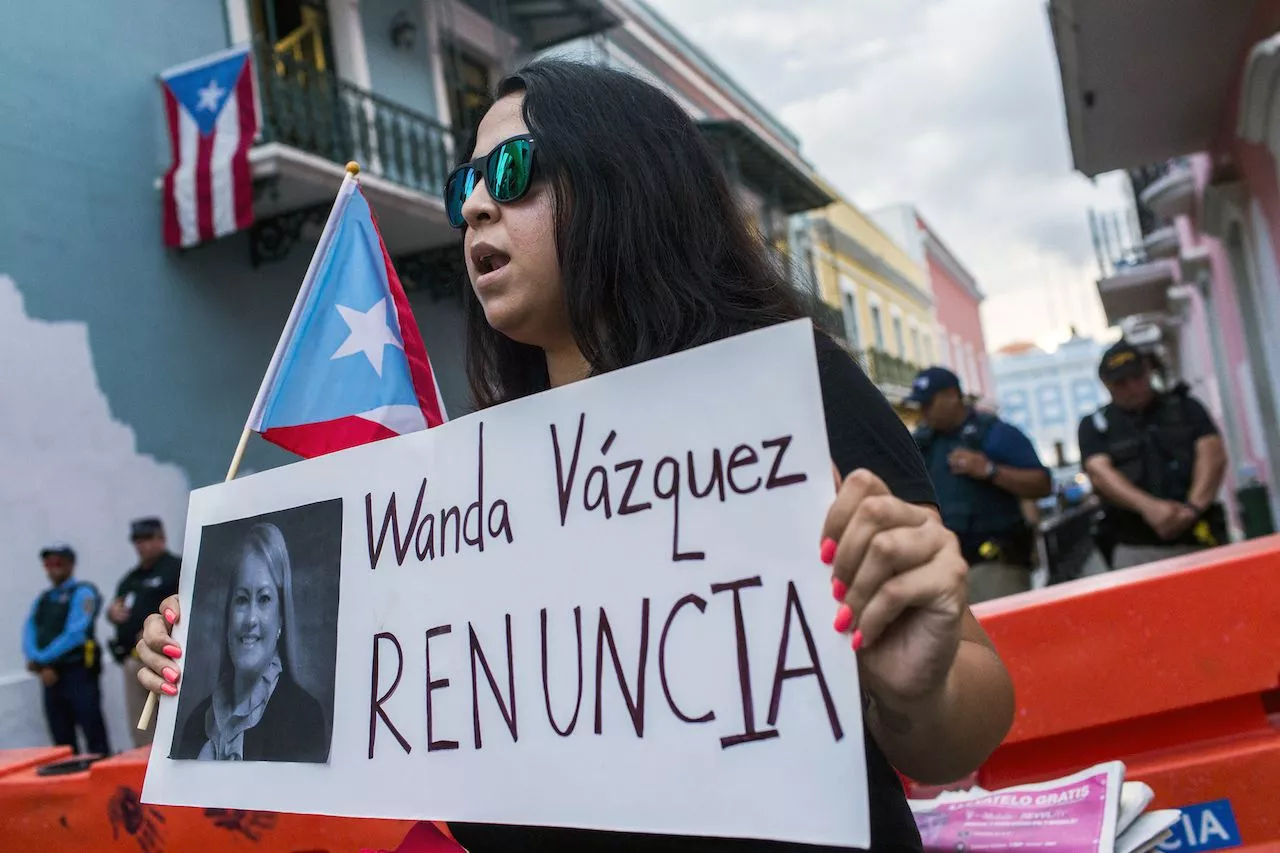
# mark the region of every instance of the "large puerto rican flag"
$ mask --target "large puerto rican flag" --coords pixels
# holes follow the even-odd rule
[[[164,240],[166,245],[185,248],[247,228],[253,221],[252,184],[248,154],[258,129],[249,47],[237,47],[163,72],[161,76],[173,162],[164,179]]]
[[[248,419],[247,427],[267,440],[307,458],[438,425],[447,419],[431,364],[405,294],[385,248],[371,210],[356,177],[346,175]]]

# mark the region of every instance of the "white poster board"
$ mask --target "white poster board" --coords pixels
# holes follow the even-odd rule
[[[465,417],[442,427],[275,469],[192,493],[180,593],[185,617],[176,628],[185,667],[177,699],[162,698],[143,800],[160,804],[754,838],[863,848],[870,843],[860,692],[848,637],[833,632],[829,571],[818,559],[821,527],[834,490],[810,323],[797,321],[636,366]],[[208,700],[220,676],[290,647],[257,723],[235,739],[236,708]],[[269,522],[290,554],[292,632],[253,589],[273,539],[258,522]],[[243,760],[191,760],[213,754],[238,754]]]

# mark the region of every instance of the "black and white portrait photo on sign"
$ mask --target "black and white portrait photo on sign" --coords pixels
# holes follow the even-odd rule
[[[197,560],[186,657],[170,757],[176,759],[326,763],[329,757],[332,728],[341,550],[342,500],[336,499],[203,527]]]

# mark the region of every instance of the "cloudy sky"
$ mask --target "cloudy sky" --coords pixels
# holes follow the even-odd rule
[[[647,0],[802,138],[803,152],[824,176],[864,210],[904,201],[914,202],[957,256],[973,271],[988,297],[983,309],[989,349],[1028,338],[1045,344],[1065,337],[1070,323],[1086,334],[1103,334],[1105,323],[1095,290],[1096,267],[1087,222],[1088,206],[1112,208],[1120,202],[1114,176],[1095,185],[1072,169],[1055,54],[1044,2],[1033,0]]]

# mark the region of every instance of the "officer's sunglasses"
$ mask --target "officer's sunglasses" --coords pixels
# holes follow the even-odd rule
[[[487,154],[457,167],[450,175],[445,185],[444,198],[448,219],[453,228],[461,228],[466,224],[461,208],[474,191],[480,179],[484,180],[489,195],[495,202],[506,204],[516,202],[528,192],[532,180],[534,165],[534,140],[531,134],[522,134],[500,142]]]

